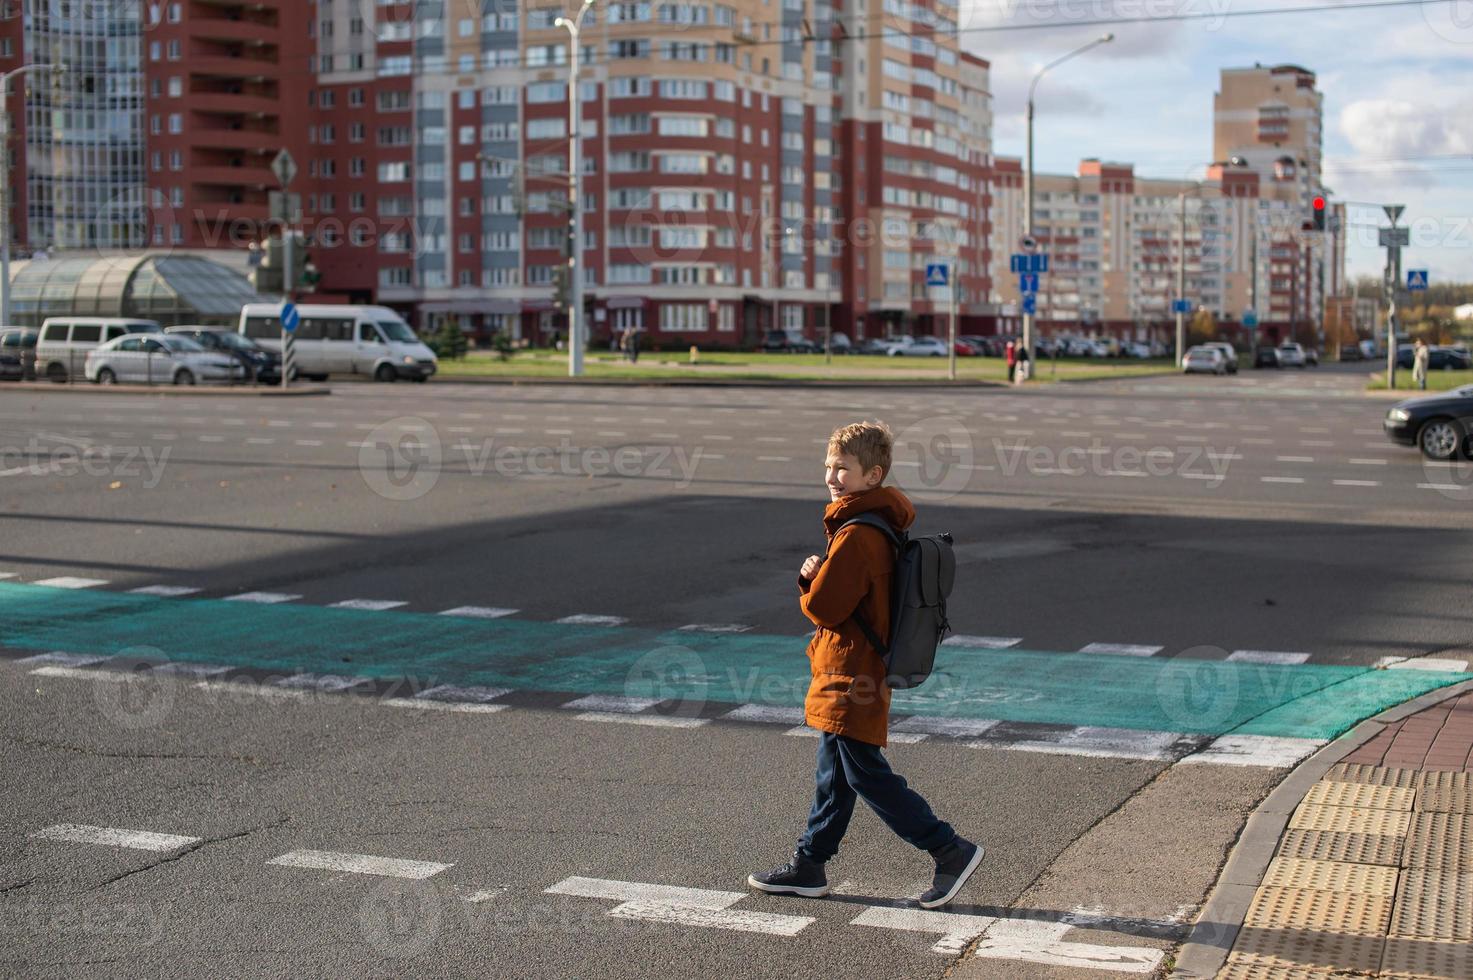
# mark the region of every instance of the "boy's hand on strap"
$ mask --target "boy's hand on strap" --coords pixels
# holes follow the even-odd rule
[[[815,576],[823,560],[822,556],[814,555],[810,555],[805,561],[801,567],[800,572],[800,579],[811,582]]]

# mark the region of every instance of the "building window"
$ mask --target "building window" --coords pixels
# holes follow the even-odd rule
[[[701,332],[709,329],[708,306],[704,303],[694,303],[692,304],[665,304],[661,306],[660,329],[666,332]]]

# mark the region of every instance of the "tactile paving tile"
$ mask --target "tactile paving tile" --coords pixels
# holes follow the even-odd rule
[[[1473,871],[1473,816],[1467,815],[1429,812],[1414,814],[1402,856],[1402,866],[1412,868],[1441,868],[1464,872]]]
[[[1473,789],[1473,773],[1465,772],[1435,771],[1418,772],[1412,786],[1420,792],[1434,790],[1466,790]]]
[[[1338,807],[1309,804],[1301,804],[1290,819],[1289,829],[1318,830],[1345,833],[1356,833],[1404,836],[1410,824],[1411,816],[1409,812],[1366,808]]]
[[[1250,957],[1238,958],[1234,955],[1217,975],[1215,980],[1326,980],[1332,978],[1352,977],[1353,975],[1326,969],[1316,969],[1300,967],[1289,968],[1276,964],[1267,964],[1257,961]]]
[[[1417,794],[1415,809],[1419,811],[1442,812],[1468,814],[1473,812],[1473,788],[1455,789],[1432,788],[1423,790]]]
[[[1390,931],[1392,935],[1417,938],[1473,941],[1473,874],[1445,869],[1409,869],[1401,872],[1401,883],[1396,896]]]
[[[1323,780],[1364,783],[1374,785],[1385,785],[1409,788],[1414,788],[1418,774],[1418,770],[1345,763],[1339,763],[1332,767],[1323,778]]]
[[[1336,935],[1319,932],[1277,928],[1244,927],[1240,931],[1231,954],[1231,962],[1243,965],[1256,965],[1280,971],[1295,968],[1314,970],[1338,970],[1355,973],[1372,974],[1380,967],[1386,936]]]
[[[1264,887],[1258,889],[1245,920],[1245,926],[1285,930],[1305,930],[1328,934],[1376,936],[1386,936],[1392,908],[1392,899],[1387,896],[1329,892],[1304,888]]]
[[[1413,789],[1391,786],[1381,786],[1364,783],[1331,781],[1323,780],[1314,785],[1302,801],[1303,805],[1317,805],[1406,811],[1411,810],[1416,793]]]
[[[1389,937],[1385,942],[1380,976],[1388,977],[1438,978],[1442,980],[1466,980],[1473,975],[1473,944],[1457,941],[1431,940],[1400,937]]]
[[[1400,867],[1404,838],[1399,836],[1302,830],[1288,830],[1280,842],[1278,856],[1349,863]]]
[[[1262,883],[1264,887],[1298,888],[1337,892],[1343,892],[1390,897],[1395,896],[1397,887],[1397,870],[1390,867],[1278,856],[1272,861]]]

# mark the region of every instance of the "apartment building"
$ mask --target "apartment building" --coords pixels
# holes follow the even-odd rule
[[[1314,198],[1326,193],[1321,181],[1321,99],[1312,73],[1294,66],[1224,70],[1214,105],[1214,158],[1200,179],[1165,179],[1140,176],[1133,164],[1085,159],[1073,175],[1043,174],[1035,177],[1035,234],[1050,254],[1051,272],[1042,278],[1037,319],[1044,333],[1168,340],[1173,336],[1178,269],[1185,255],[1186,298],[1214,315],[1223,331],[1243,343],[1290,338],[1311,340],[1323,316],[1325,297],[1340,294],[1346,277],[1344,207],[1331,203],[1325,233],[1306,231]],[[1017,277],[1007,273],[1007,256],[1022,235],[1024,208],[1022,166],[1016,158],[997,158],[993,173],[993,298],[1001,307],[1004,330],[1017,323],[1020,300]],[[1242,326],[1251,310],[1258,326]]]

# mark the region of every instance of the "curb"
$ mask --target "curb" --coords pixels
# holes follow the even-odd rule
[[[742,387],[775,388],[803,387],[808,388],[932,388],[953,389],[976,388],[1012,388],[1005,383],[979,380],[877,379],[832,380],[814,379],[633,378],[628,379],[608,378],[511,377],[459,376],[441,374],[436,376],[441,384],[454,383],[513,386],[543,385],[556,387],[567,386],[648,387],[705,387],[728,388]]]
[[[1293,814],[1306,794],[1332,767],[1383,730],[1387,724],[1401,720],[1417,712],[1473,690],[1473,681],[1464,681],[1428,693],[1366,719],[1302,763],[1270,793],[1249,818],[1187,940],[1178,954],[1171,980],[1212,980],[1224,966],[1254,897]]]
[[[195,385],[186,386],[166,385],[153,386],[120,384],[109,385],[91,384],[61,384],[37,381],[0,385],[0,392],[11,390],[104,394],[150,395],[168,396],[201,395],[213,396],[242,395],[257,397],[301,397],[324,396],[332,394],[332,389],[325,387],[293,387],[284,390],[277,386],[223,386]]]

